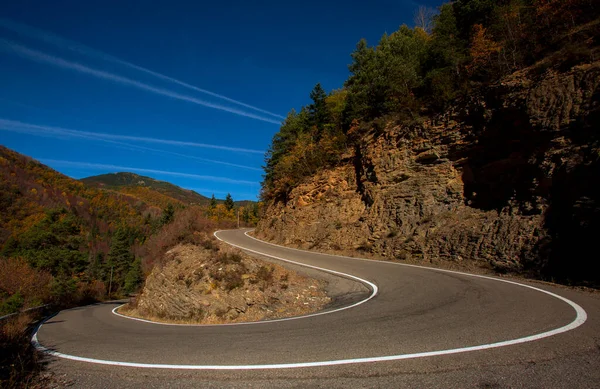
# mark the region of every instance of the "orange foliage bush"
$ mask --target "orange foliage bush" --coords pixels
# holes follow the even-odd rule
[[[8,320],[0,326],[0,339],[2,339],[2,343],[9,343],[17,341],[23,336],[26,330],[33,319],[33,315],[27,314],[22,314]]]
[[[20,293],[24,300],[24,307],[41,304],[43,302],[48,300],[50,293],[50,284],[52,280],[52,276],[47,272],[35,269],[29,266],[24,259],[18,258],[0,259],[0,296],[3,294],[9,296]]]
[[[472,73],[475,68],[482,68],[488,65],[491,60],[493,55],[497,54],[501,50],[502,46],[489,38],[485,27],[480,24],[475,24],[473,27],[473,35],[470,49],[470,53],[472,60],[471,64],[467,65],[467,70]]]
[[[160,264],[166,251],[177,244],[190,243],[199,245],[212,246],[213,231],[219,228],[235,228],[234,221],[222,221],[218,222],[208,219],[205,215],[205,209],[193,206],[177,211],[172,222],[166,225],[157,233],[149,238],[142,246],[138,247],[134,250],[135,255],[142,259],[142,267],[145,274],[149,273],[155,264]]]
[[[77,293],[80,301],[86,303],[90,302],[101,301],[105,297],[107,293],[107,289],[105,283],[101,281],[97,280],[93,280],[89,282],[79,282],[77,285]]]

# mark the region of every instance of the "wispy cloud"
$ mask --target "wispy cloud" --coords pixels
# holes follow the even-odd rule
[[[154,174],[187,178],[205,181],[220,182],[224,183],[256,185],[257,183],[253,181],[240,180],[222,177],[211,176],[160,170],[116,165],[69,161],[49,159],[39,159],[39,161],[45,164],[57,166],[62,166],[86,169],[100,170],[118,172],[136,172],[150,174]]]
[[[161,154],[171,155],[207,163],[216,164],[226,166],[234,167],[248,170],[257,171],[263,171],[263,169],[254,167],[227,162],[216,160],[199,157],[173,152],[151,148],[142,146],[134,145],[128,143],[118,142],[114,142],[119,144],[139,150],[153,152]]]
[[[59,36],[46,31],[5,19],[0,18],[0,27],[16,32],[25,36],[46,42],[62,49],[67,49],[92,58],[95,58],[114,63],[124,66],[155,77],[201,93],[209,95],[246,108],[281,119],[285,119],[285,117],[280,115],[251,105],[205,89],[200,88],[174,78],[118,58],[76,42],[68,40]]]
[[[102,79],[111,81],[119,84],[133,87],[156,94],[188,102],[203,106],[270,123],[280,125],[281,121],[276,120],[222,105],[209,102],[190,96],[174,92],[166,89],[160,88],[112,73],[97,69],[92,68],[84,65],[51,55],[27,47],[4,39],[0,39],[0,44],[3,48],[14,52],[24,57],[38,62],[45,63],[61,68],[75,71],[80,73],[87,74]]]
[[[91,132],[74,130],[57,127],[31,124],[13,120],[3,119],[0,118],[0,130],[39,135],[67,138],[81,138],[105,141],[115,141],[122,140],[166,145],[195,147],[222,150],[225,151],[259,154],[264,154],[264,151],[259,150],[233,147],[193,142],[144,137]]]

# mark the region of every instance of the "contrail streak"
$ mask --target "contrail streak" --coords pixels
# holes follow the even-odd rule
[[[5,48],[9,49],[22,56],[35,61],[50,64],[65,69],[73,70],[82,73],[91,75],[103,79],[112,81],[119,84],[126,85],[157,94],[192,103],[228,112],[262,121],[279,125],[282,121],[279,121],[239,110],[237,109],[216,104],[161,88],[156,87],[137,81],[111,73],[89,67],[57,57],[5,40],[1,39],[0,42]]]
[[[31,124],[7,119],[0,119],[0,130],[18,132],[22,133],[28,131],[27,133],[59,136],[68,137],[73,137],[102,140],[123,140],[179,146],[187,146],[214,149],[234,152],[238,152],[258,154],[264,154],[264,151],[251,149],[233,147],[216,145],[192,142],[142,137],[123,135],[91,132],[74,130],[55,127]]]
[[[162,150],[121,142],[105,140],[106,139],[97,139],[99,140],[131,147],[138,150],[143,150],[158,153],[176,156],[189,159],[196,160],[200,162],[203,162],[228,166],[249,170],[256,171],[263,171],[263,169],[232,163],[216,160],[199,157],[173,152]]]
[[[151,148],[113,140],[101,138],[93,135],[111,135],[107,134],[97,134],[72,130],[27,124],[8,120],[0,119],[0,130],[28,134],[36,136],[47,136],[61,139],[66,138],[80,138],[104,142],[123,146],[127,149],[132,150],[139,150],[176,156],[208,163],[216,164],[256,171],[262,171],[262,169],[248,166],[216,160],[199,157],[173,152]],[[16,123],[14,124],[7,124],[8,123]]]
[[[49,164],[65,166],[69,166],[77,168],[86,168],[102,170],[121,171],[132,171],[136,172],[156,174],[188,178],[207,181],[219,182],[237,184],[249,184],[253,185],[257,183],[252,181],[239,180],[222,177],[210,176],[176,172],[142,168],[132,167],[127,167],[115,165],[69,161],[49,159],[38,159],[45,164]]]
[[[118,58],[76,42],[68,40],[57,35],[36,28],[0,18],[0,27],[13,31],[26,36],[46,42],[63,49],[67,49],[92,58],[95,58],[125,66],[143,73],[151,75],[162,80],[171,82],[189,89],[215,97],[280,119],[285,119],[284,116],[259,108],[211,91],[203,89],[171,77]]]

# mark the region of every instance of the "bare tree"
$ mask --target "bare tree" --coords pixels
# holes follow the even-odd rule
[[[433,19],[436,14],[436,10],[432,8],[424,6],[419,6],[417,10],[415,10],[413,17],[415,27],[419,27],[429,34],[431,33],[433,26]]]

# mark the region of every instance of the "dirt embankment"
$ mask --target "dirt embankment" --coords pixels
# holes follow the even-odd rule
[[[128,305],[120,309],[120,313],[163,322],[215,324],[257,321],[302,315],[320,310],[332,301],[325,292],[325,281],[310,278],[275,264],[265,262],[249,256],[238,250],[211,241],[203,246],[189,244],[176,246],[167,252],[161,265],[157,265],[148,277],[140,295]]]

